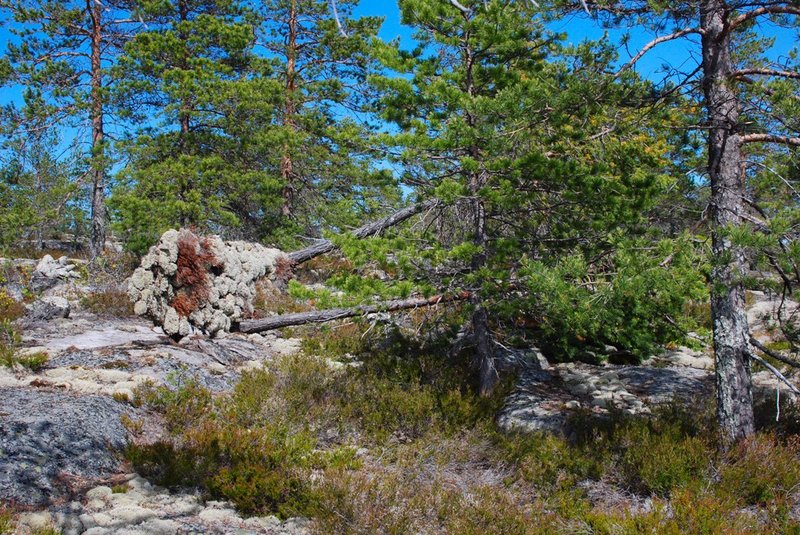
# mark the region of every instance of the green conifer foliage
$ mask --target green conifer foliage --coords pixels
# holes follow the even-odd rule
[[[39,105],[30,106],[30,98],[23,110],[11,103],[4,108],[2,120],[3,133],[10,138],[20,139],[29,136],[41,136],[36,128],[57,129],[82,128],[79,135],[86,171],[79,174],[82,181],[91,184],[89,203],[91,226],[90,246],[92,255],[100,254],[105,244],[107,222],[105,197],[111,160],[106,134],[106,124],[113,111],[108,102],[107,94],[114,81],[108,77],[108,69],[122,46],[139,25],[136,5],[126,0],[110,0],[103,2],[12,0],[0,4],[13,38],[9,40],[0,69],[0,80],[7,87],[24,88],[27,96],[35,96]]]
[[[167,227],[194,226],[203,231],[221,231],[239,226],[248,214],[248,203],[270,186],[268,178],[242,166],[243,141],[229,134],[230,127],[261,95],[254,94],[265,82],[259,78],[249,76],[253,63],[254,25],[247,12],[239,2],[177,0],[173,2],[144,2],[142,8],[148,19],[147,28],[128,43],[115,71],[123,81],[115,94],[116,101],[130,119],[141,126],[136,135],[126,139],[123,147],[130,160],[120,174],[120,184],[113,202],[119,227],[130,246],[138,250],[146,249]],[[256,108],[268,108],[251,120],[270,116],[268,101]],[[258,185],[254,196],[253,184]]]
[[[437,0],[401,0],[403,22],[415,26],[419,48],[411,53],[387,51],[383,60],[400,75],[375,77],[373,81],[383,94],[379,111],[401,131],[383,138],[397,165],[403,166],[403,183],[419,197],[437,196],[448,205],[412,232],[393,242],[394,267],[432,290],[459,289],[471,291],[472,331],[480,339],[482,328],[497,341],[517,325],[533,326],[564,359],[581,347],[613,344],[642,356],[657,342],[679,338],[684,297],[702,292],[695,259],[688,249],[678,257],[672,253],[677,245],[647,233],[647,218],[663,191],[675,182],[667,173],[671,166],[669,145],[658,125],[675,121],[668,106],[644,121],[640,109],[653,103],[653,87],[633,76],[618,80],[607,74],[616,53],[605,45],[589,43],[567,50],[522,5],[501,1],[463,3],[464,10]],[[482,348],[478,339],[478,354],[483,363],[494,358],[495,341]]]
[[[368,109],[373,97],[366,80],[379,66],[374,56],[384,45],[376,37],[381,21],[375,17],[354,18],[351,13],[358,1],[348,0],[338,3],[340,29],[330,14],[330,4],[324,0],[270,0],[262,6],[262,35],[265,57],[281,87],[275,122],[278,127],[276,143],[265,149],[278,169],[282,198],[278,221],[264,233],[286,248],[299,246],[297,236],[320,236],[322,231],[355,227],[383,212],[397,202],[399,194],[391,174],[376,168],[370,141],[376,125]]]

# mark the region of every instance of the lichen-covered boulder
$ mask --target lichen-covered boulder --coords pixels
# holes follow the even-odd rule
[[[37,320],[50,320],[56,318],[66,318],[70,316],[71,308],[69,301],[63,297],[53,296],[47,296],[31,304],[26,306],[27,311],[27,315],[30,319]]]
[[[157,244],[150,249],[128,281],[128,294],[134,305],[135,313],[149,318],[170,336],[180,338],[197,331],[213,336],[221,331],[227,331],[247,313],[252,311],[256,281],[274,272],[277,265],[290,262],[282,251],[257,244],[239,241],[225,242],[216,236],[200,237],[187,229],[166,231]]]
[[[38,263],[32,275],[30,284],[33,291],[42,291],[54,287],[60,283],[74,279],[80,278],[80,274],[75,270],[76,266],[70,262],[65,255],[56,260],[51,255],[46,254]]]

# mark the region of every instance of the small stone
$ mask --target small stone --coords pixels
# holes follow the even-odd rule
[[[156,516],[156,514],[153,510],[131,505],[129,506],[116,507],[107,513],[113,518],[125,524],[138,524]]]
[[[53,519],[51,513],[44,511],[46,512],[40,512],[22,513],[18,519],[18,526],[23,527],[27,527],[32,530],[42,530],[53,526]]]
[[[112,526],[117,523],[114,518],[105,512],[98,512],[91,515],[91,520],[95,526],[104,527],[108,527]],[[81,521],[86,525],[85,519],[81,515]]]
[[[241,520],[235,510],[231,509],[225,509],[207,508],[200,512],[197,517],[206,522],[235,523]]]
[[[173,535],[177,533],[181,526],[173,520],[165,519],[150,519],[139,526],[140,529],[151,535]]]
[[[87,499],[101,499],[112,496],[113,492],[111,488],[107,486],[99,486],[89,490],[86,494]]]

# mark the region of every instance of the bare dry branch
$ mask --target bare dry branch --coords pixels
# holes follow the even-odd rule
[[[424,307],[434,306],[438,304],[465,300],[471,296],[467,291],[462,293],[448,296],[438,295],[427,298],[415,298],[387,301],[369,305],[356,306],[349,308],[338,308],[325,310],[286,314],[260,319],[242,321],[239,325],[239,331],[245,333],[256,333],[291,326],[302,325],[312,323],[322,323],[340,319],[382,312],[389,312]]]
[[[735,78],[740,78],[752,75],[756,75],[780,77],[796,79],[800,79],[800,72],[792,71],[787,71],[771,69],[757,68],[750,68],[746,69],[741,69],[732,73],[731,76]]]
[[[749,340],[750,344],[768,356],[795,368],[800,368],[800,362],[789,358],[779,352],[770,349],[753,337],[751,336]]]
[[[752,134],[748,134],[741,136],[740,141],[743,143],[755,143],[757,142],[783,144],[793,146],[800,146],[800,137],[794,137],[761,133],[754,133]]]
[[[751,352],[749,354],[750,358],[758,362],[768,369],[774,375],[780,380],[785,383],[794,394],[800,395],[800,390],[793,384],[778,370],[776,368],[760,357]]]
[[[728,28],[728,32],[733,30],[743,23],[763,15],[774,14],[800,15],[800,6],[786,5],[769,5],[758,8],[734,18],[730,22]]]
[[[625,71],[629,69],[645,55],[651,49],[662,43],[678,39],[690,34],[701,34],[703,33],[702,29],[693,27],[677,31],[671,34],[662,36],[652,40],[643,46],[635,56],[624,65],[615,73],[614,78],[618,77]]]

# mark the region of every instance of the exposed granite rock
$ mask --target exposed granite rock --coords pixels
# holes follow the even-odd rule
[[[36,292],[46,290],[55,286],[62,282],[74,279],[80,278],[80,274],[75,271],[75,264],[70,262],[66,256],[61,256],[57,261],[47,253],[38,263],[35,268],[31,278],[31,289]]]
[[[57,318],[68,318],[71,311],[71,307],[69,301],[62,297],[48,296],[42,298],[27,306],[27,315],[30,320],[41,320],[45,321]]]
[[[106,477],[118,471],[120,465],[116,452],[125,446],[127,433],[120,420],[121,415],[132,408],[103,396],[77,396],[62,392],[15,388],[0,388],[0,501],[22,505],[42,505],[69,498],[87,480]]]

